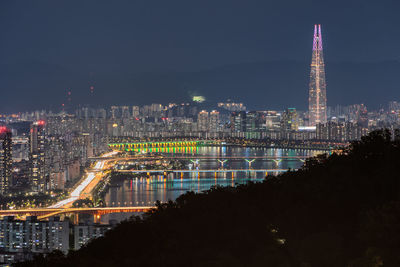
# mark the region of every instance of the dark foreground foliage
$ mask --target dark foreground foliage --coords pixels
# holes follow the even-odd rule
[[[174,202],[158,206],[157,210],[143,219],[135,218],[122,223],[103,238],[97,239],[84,248],[65,257],[56,254],[17,266],[279,266],[400,266],[400,178],[399,174],[400,158],[400,140],[398,136],[393,137],[386,131],[377,131],[350,146],[342,155],[322,156],[308,160],[301,170],[270,178],[263,183],[242,185],[235,188],[216,188],[201,194],[187,193]]]

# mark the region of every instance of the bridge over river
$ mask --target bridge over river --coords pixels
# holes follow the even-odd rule
[[[117,213],[137,213],[148,212],[155,208],[154,206],[136,206],[134,207],[104,207],[82,208],[37,208],[27,209],[5,210],[0,210],[0,216],[20,216],[24,217],[29,216],[36,216],[40,220],[46,219],[50,217],[65,214],[73,214],[76,221],[79,214],[89,214],[93,215],[94,222],[100,222],[101,216],[106,214]]]
[[[50,217],[65,214],[74,214],[76,219],[79,214],[90,214],[94,216],[95,222],[99,221],[102,215],[113,213],[124,213],[145,212],[150,211],[153,207],[149,205],[155,202],[146,202],[149,206],[143,207],[107,207],[85,208],[72,208],[74,201],[86,198],[90,195],[99,182],[105,178],[110,169],[114,169],[121,172],[132,173],[143,173],[156,175],[163,174],[167,177],[170,172],[180,173],[182,178],[184,173],[194,173],[199,175],[201,173],[214,173],[216,177],[218,173],[232,173],[232,177],[236,177],[236,173],[255,173],[268,175],[268,173],[278,173],[287,171],[286,167],[282,168],[278,168],[278,163],[275,169],[271,166],[260,167],[259,169],[252,169],[251,164],[255,161],[274,161],[276,164],[283,160],[304,162],[308,156],[300,155],[248,155],[242,156],[228,155],[222,156],[216,155],[175,154],[160,155],[152,156],[144,154],[126,157],[120,157],[119,152],[137,148],[138,147],[187,147],[201,145],[203,141],[173,141],[169,142],[157,142],[110,144],[111,152],[106,153],[99,157],[93,158],[94,162],[91,168],[86,170],[85,174],[81,179],[71,190],[68,197],[58,202],[47,208],[38,208],[14,210],[0,210],[0,216],[5,216],[12,215],[24,217],[29,216],[36,216],[40,219],[46,219]],[[193,162],[193,169],[180,169],[174,170],[166,169],[148,170],[123,170],[116,168],[116,164],[128,161],[153,160],[169,160],[167,159],[186,160]],[[198,161],[216,161],[220,162],[220,168],[213,169],[210,165],[204,164],[204,169],[198,169]],[[228,161],[237,161],[230,168],[224,168],[224,163]],[[239,161],[246,161],[248,168],[236,163]]]
[[[148,176],[156,174],[161,174],[165,176],[166,176],[170,173],[176,173],[181,174],[181,177],[183,177],[183,173],[193,173],[198,175],[199,177],[200,173],[211,173],[215,174],[216,177],[218,173],[233,173],[231,174],[240,173],[264,173],[266,177],[269,173],[274,173],[274,174],[288,171],[288,169],[212,169],[210,170],[202,169],[186,170],[188,169],[176,170],[167,170],[161,169],[159,170],[114,170],[121,173],[146,173],[147,175]]]

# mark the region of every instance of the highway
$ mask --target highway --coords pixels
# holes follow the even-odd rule
[[[103,170],[107,169],[107,160],[98,160],[95,164],[94,168],[89,172],[87,173],[85,178],[80,182],[70,194],[68,198],[60,201],[48,207],[49,208],[67,208],[71,207],[73,202],[81,198],[85,198],[89,195],[92,190],[96,185],[104,176]],[[119,153],[118,151],[113,151],[102,155],[100,158],[109,158]]]

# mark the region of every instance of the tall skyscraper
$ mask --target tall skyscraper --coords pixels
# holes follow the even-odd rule
[[[4,126],[0,126],[0,193],[3,194],[8,193],[12,180],[12,135],[10,130]]]
[[[45,160],[45,134],[44,129],[45,121],[37,121],[31,125],[29,142],[30,148],[29,154],[30,168],[30,174],[32,190],[35,192],[39,192],[44,193],[46,190],[46,183]]]
[[[323,50],[321,30],[321,25],[315,25],[314,30],[313,48],[312,57],[310,77],[309,90],[309,125],[313,126],[319,123],[325,123],[327,120],[327,104],[326,91],[325,68],[323,56]]]

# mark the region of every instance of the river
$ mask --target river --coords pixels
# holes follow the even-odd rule
[[[301,167],[305,157],[310,157],[324,152],[315,150],[258,148],[238,147],[226,147],[200,147],[194,148],[172,149],[165,154],[172,156],[189,156],[193,158],[193,162],[188,160],[185,167],[194,169],[198,167],[201,170],[215,170],[221,168],[221,163],[216,158],[223,160],[228,159],[224,164],[223,169],[248,169],[248,172],[206,173],[170,173],[168,177],[158,176],[153,176],[149,179],[143,178],[137,178],[126,180],[120,184],[115,184],[110,187],[105,197],[106,206],[152,206],[158,200],[165,202],[169,200],[174,200],[181,195],[188,191],[200,192],[209,189],[213,186],[217,185],[226,186],[233,186],[251,181],[262,181],[266,176],[265,172],[252,172],[251,169],[296,169]],[[103,216],[102,223],[107,223],[111,220],[121,221],[131,216],[133,214],[124,213],[119,214],[112,214]],[[245,159],[254,160],[251,164]],[[260,157],[271,157],[267,160]],[[196,163],[197,155],[200,159]],[[268,175],[273,175],[273,172],[269,172]],[[275,161],[270,158],[276,158]]]

